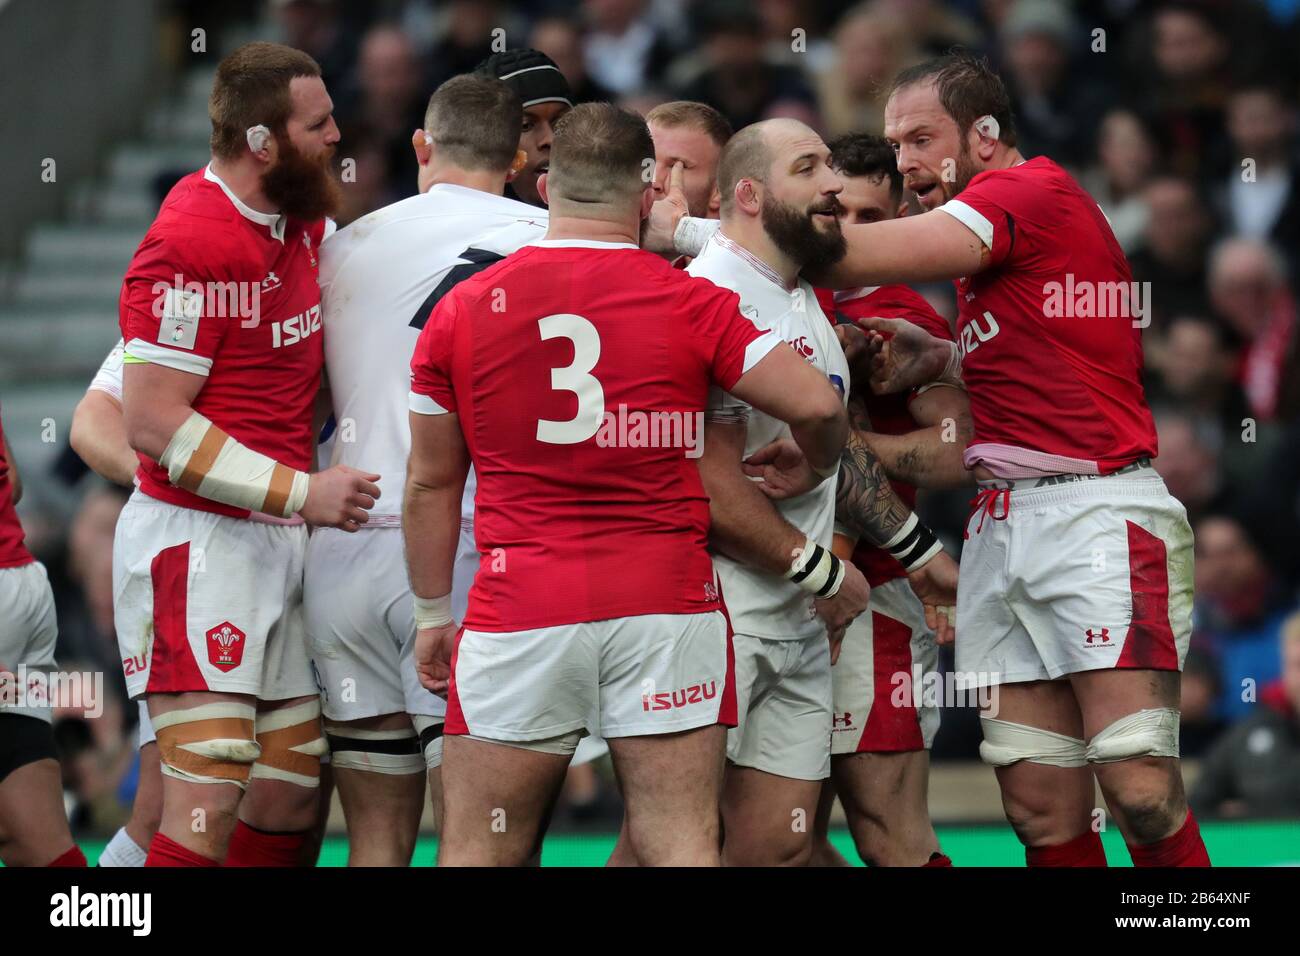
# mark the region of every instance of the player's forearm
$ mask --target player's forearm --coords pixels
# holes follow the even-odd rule
[[[972,476],[965,468],[961,457],[966,442],[949,439],[947,426],[937,425],[898,435],[890,435],[871,432],[858,432],[858,438],[867,445],[877,457],[891,480],[905,482],[921,488],[951,488],[969,484]]]
[[[461,492],[449,486],[432,487],[408,475],[404,495],[402,523],[408,572],[413,593],[418,598],[434,598],[449,594],[452,587],[452,574],[460,530]]]
[[[786,520],[758,487],[737,468],[733,474],[715,474],[706,477],[702,468],[706,490],[710,496],[710,544],[713,550],[744,564],[776,574],[784,574],[790,569],[795,551],[805,545],[806,535]]]
[[[946,213],[934,211],[881,222],[845,226],[843,231],[848,244],[848,251],[842,259],[824,272],[808,277],[814,284],[835,288],[846,288],[900,283],[911,284],[946,280],[978,272],[987,260],[987,249],[972,231]],[[926,250],[924,255],[916,255],[918,249]]]
[[[131,486],[138,463],[138,459],[128,440],[126,425],[120,404],[108,393],[92,389],[82,399],[74,412],[69,438],[72,448],[92,470],[102,477],[119,485]]]
[[[857,431],[851,434],[842,455],[837,487],[836,518],[872,544],[883,546],[897,537],[911,517],[911,510],[898,496],[890,484],[889,477],[882,463]]]

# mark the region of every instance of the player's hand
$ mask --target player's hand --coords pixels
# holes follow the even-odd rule
[[[459,625],[454,621],[440,627],[418,629],[413,656],[418,677],[422,686],[439,697],[446,698],[450,676],[450,662]]]
[[[955,638],[955,609],[958,580],[958,564],[944,551],[940,551],[920,568],[908,574],[909,585],[922,603],[927,626],[936,633],[936,642],[942,646],[952,644]]]
[[[863,318],[856,321],[866,334],[871,390],[877,394],[888,394],[915,388],[936,380],[943,374],[951,353],[947,344],[913,323],[900,319],[876,318]]]
[[[346,465],[336,465],[324,471],[311,474],[307,499],[299,513],[309,524],[319,527],[331,527],[354,533],[368,521],[368,512],[381,494],[378,485],[379,475],[366,473]]]
[[[792,438],[780,438],[757,450],[742,462],[742,470],[747,476],[761,479],[757,485],[769,498],[780,500],[795,497],[807,493],[820,485],[823,479],[809,465],[803,451]]]
[[[868,606],[870,595],[870,586],[861,572],[850,561],[844,561],[845,579],[833,598],[815,599],[816,612],[826,625],[830,644],[832,665],[837,661],[843,636],[848,627]]]
[[[844,354],[850,370],[851,380],[855,382],[867,382],[871,376],[871,358],[874,353],[869,349],[867,333],[854,323],[841,323],[834,326],[835,334]]]
[[[690,213],[684,188],[683,165],[679,160],[671,168],[667,178],[665,194],[652,205],[651,211],[644,225],[641,245],[643,249],[661,255],[675,254],[674,234],[681,219]]]

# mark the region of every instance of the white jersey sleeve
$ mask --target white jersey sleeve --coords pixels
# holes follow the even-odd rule
[[[119,339],[98,370],[89,385],[87,391],[98,390],[111,396],[120,403],[122,399],[123,365],[125,347],[123,340]]]

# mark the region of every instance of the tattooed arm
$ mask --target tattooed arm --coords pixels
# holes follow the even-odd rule
[[[863,438],[856,426],[851,432],[842,456],[837,485],[836,516],[840,523],[849,527],[859,536],[878,546],[882,546],[896,537],[911,516],[911,510],[898,496],[891,485],[883,464]]]
[[[855,423],[854,428],[877,456],[891,479],[924,488],[952,488],[970,484],[972,477],[963,464],[962,455],[971,437],[969,401],[965,392],[956,388],[940,386],[929,389],[911,400],[909,410],[920,427],[904,434],[892,435],[876,433]]]

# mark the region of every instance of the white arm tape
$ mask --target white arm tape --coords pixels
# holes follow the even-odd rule
[[[950,352],[948,361],[942,373],[934,384],[944,384],[964,389],[965,386],[961,376],[961,357],[959,349],[955,342],[947,342]]]
[[[842,562],[828,549],[823,548],[806,538],[803,548],[797,553],[785,576],[804,590],[820,598],[834,597],[843,583],[846,574]]]
[[[683,216],[676,226],[673,239],[676,253],[692,257],[698,256],[708,241],[721,226],[720,220],[715,220]]]
[[[908,573],[917,570],[943,549],[942,544],[932,530],[922,524],[916,514],[912,513],[899,531],[882,547],[901,563]]]
[[[414,595],[414,618],[417,629],[441,627],[453,621],[451,610],[451,592],[439,597],[426,599]]]
[[[306,502],[309,480],[307,473],[292,469],[239,443],[198,412],[193,414],[176,430],[158,462],[168,471],[170,483],[206,498],[236,507],[287,518],[299,511]]]

